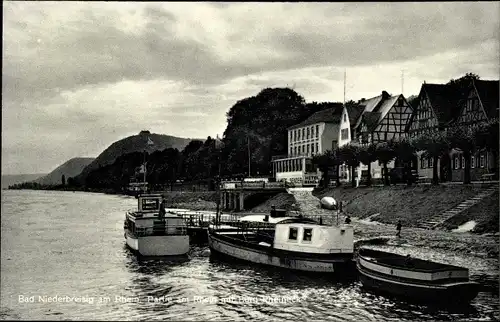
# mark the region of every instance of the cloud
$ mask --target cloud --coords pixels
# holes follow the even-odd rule
[[[395,93],[401,91],[401,69],[405,70],[404,93],[417,94],[422,82],[443,82],[471,71],[487,79],[498,79],[500,4],[487,2],[451,3],[182,3],[123,3],[93,2],[4,2],[2,97],[2,160],[2,169],[19,173],[37,168],[26,154],[37,150],[40,171],[46,172],[73,156],[97,155],[112,142],[145,129],[155,132],[187,137],[202,138],[224,132],[227,111],[236,101],[255,94],[266,87],[292,87],[308,101],[343,101],[343,70],[347,70],[347,100],[378,95],[383,89]],[[55,144],[62,153],[52,153]]]

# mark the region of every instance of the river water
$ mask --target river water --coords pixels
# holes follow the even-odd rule
[[[125,246],[123,235],[124,211],[136,207],[136,198],[79,192],[33,191],[4,191],[1,195],[1,292],[0,317],[4,319],[65,320],[219,320],[223,321],[262,320],[400,321],[457,320],[494,320],[499,317],[498,278],[498,260],[488,258],[482,254],[471,254],[450,248],[427,249],[407,243],[385,247],[396,251],[415,254],[468,267],[474,280],[480,281],[484,286],[483,290],[469,306],[458,309],[440,309],[410,304],[370,293],[361,288],[359,282],[339,283],[328,278],[287,274],[250,265],[225,263],[212,260],[206,254],[206,247],[192,247],[190,259],[152,260],[138,261]],[[459,245],[473,237],[455,234],[450,243]],[[358,234],[369,233],[371,226],[356,230]]]

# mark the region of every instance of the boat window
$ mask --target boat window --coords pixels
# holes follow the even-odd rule
[[[298,232],[298,228],[291,227],[289,230],[289,240],[297,240]]]
[[[304,228],[303,242],[304,241],[310,241],[308,242],[312,241],[312,228]]]

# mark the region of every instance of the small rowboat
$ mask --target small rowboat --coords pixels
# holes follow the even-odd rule
[[[469,269],[434,262],[386,252],[364,248],[360,248],[357,259],[357,267],[362,285],[366,288],[384,293],[402,297],[412,300],[437,304],[445,304],[468,303],[477,296],[480,284],[469,281]]]

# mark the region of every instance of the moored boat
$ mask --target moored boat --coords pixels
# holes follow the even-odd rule
[[[469,281],[469,272],[467,268],[433,262],[416,258],[365,248],[360,248],[357,257],[357,267],[362,285],[367,288],[384,293],[406,298],[412,300],[437,304],[443,304],[468,303],[476,297],[479,291],[479,283]]]
[[[353,259],[353,229],[352,225],[329,226],[320,224],[313,220],[305,218],[262,215],[250,215],[240,218],[238,222],[220,227],[216,224],[209,227],[208,238],[211,254],[242,260],[247,262],[304,272],[325,273],[333,273],[340,277],[352,274],[355,270]]]
[[[127,211],[124,224],[125,236],[127,246],[140,255],[145,256],[169,256],[184,255],[188,253],[189,249],[189,237],[187,233],[187,228],[183,218],[180,216],[166,212],[164,206],[163,199],[160,194],[145,194],[138,196],[138,211]]]

